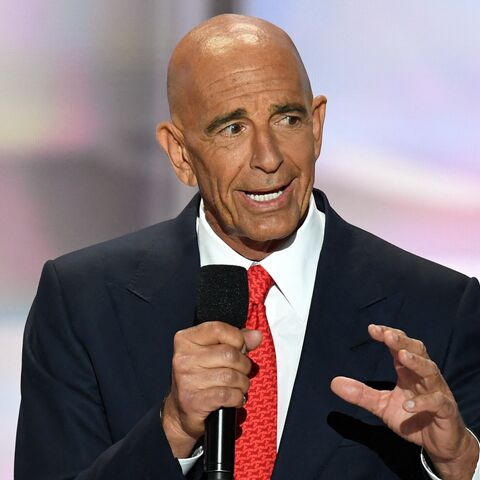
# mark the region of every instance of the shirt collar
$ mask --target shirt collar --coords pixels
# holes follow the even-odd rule
[[[308,317],[318,261],[323,243],[325,223],[325,215],[317,209],[312,195],[310,199],[309,210],[304,222],[281,249],[272,253],[260,262],[253,262],[240,255],[218,237],[206,220],[202,200],[200,204],[199,215],[197,222],[198,241],[201,266],[213,264],[221,264],[242,266],[247,269],[254,263],[258,263],[264,267],[274,280],[277,286],[300,318],[306,322]]]

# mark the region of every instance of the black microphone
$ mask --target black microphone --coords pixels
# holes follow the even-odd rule
[[[241,267],[229,265],[209,265],[201,268],[199,283],[197,289],[197,323],[214,320],[228,323],[238,328],[242,328],[247,318],[248,310],[248,282],[247,271]],[[204,451],[204,470],[207,480],[233,480],[235,448],[236,418],[236,408],[220,408],[220,409],[211,413],[207,418],[205,424]]]

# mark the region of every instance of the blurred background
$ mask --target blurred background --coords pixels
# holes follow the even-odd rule
[[[0,0],[0,426],[0,480],[13,478],[13,448],[19,400],[20,351],[23,328],[43,263],[68,251],[116,236],[176,215],[194,192],[178,184],[155,140],[155,125],[168,117],[165,90],[166,68],[172,47],[194,24],[216,14],[230,11],[263,17],[284,28],[296,43],[310,75],[315,93],[323,93],[329,98],[322,156],[317,163],[317,186],[326,191],[332,204],[346,219],[406,249],[476,277],[480,274],[480,32],[480,3],[476,0],[407,0],[277,1],[163,0],[128,1]]]

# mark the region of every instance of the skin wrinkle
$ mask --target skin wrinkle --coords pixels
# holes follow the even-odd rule
[[[270,80],[272,86],[282,81],[290,76],[291,72],[284,70],[279,70],[278,65],[285,58],[295,61],[295,58],[290,50],[282,49],[282,55],[271,55],[271,50],[259,46],[258,50],[264,50],[265,55],[273,56],[277,64],[264,63],[261,67],[251,68],[247,66],[241,66],[218,79],[211,79],[207,87],[209,89],[215,87],[217,83],[225,83],[226,91],[229,89],[235,89],[237,85],[245,82],[246,86],[252,84],[256,75],[260,75],[267,73],[271,75]],[[306,87],[306,83],[302,73],[300,80],[301,88],[305,88],[305,90],[311,96],[310,88]],[[303,65],[296,65],[296,67],[303,69]],[[228,79],[228,83],[224,82]]]
[[[258,95],[277,92],[281,94],[284,93],[284,88],[285,79],[271,79],[269,86],[268,91],[265,90],[265,87],[260,81],[256,82],[244,82],[242,86],[242,90],[248,87],[250,93]],[[232,100],[242,97],[243,91],[239,91],[239,87],[230,87],[219,90],[214,89],[214,85],[206,86],[201,93],[205,96],[206,99],[216,102],[219,96],[227,95],[233,92],[238,92],[238,94],[230,96]],[[305,95],[305,100],[309,102],[312,100],[309,95]],[[215,93],[209,93],[215,91]]]
[[[250,76],[270,70],[272,74],[279,75],[281,72],[276,71],[275,65],[270,65],[266,64],[261,67],[255,68],[245,68],[234,71],[225,76],[225,77],[218,80],[211,81],[208,85],[208,88],[212,88],[218,83],[224,83],[224,79],[228,79],[230,84],[232,84],[231,89],[233,89],[237,86],[235,84],[242,84],[242,76]],[[270,80],[275,84],[275,79],[273,78]],[[251,81],[246,83],[251,85]],[[222,91],[217,93],[223,93]]]

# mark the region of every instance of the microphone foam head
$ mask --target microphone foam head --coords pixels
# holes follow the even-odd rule
[[[197,322],[200,323],[207,321],[222,321],[243,329],[248,313],[248,279],[246,269],[242,267],[229,265],[209,265],[201,268],[199,281],[197,289]]]

